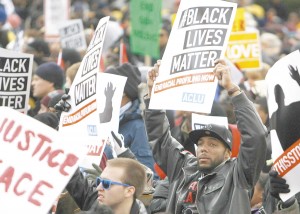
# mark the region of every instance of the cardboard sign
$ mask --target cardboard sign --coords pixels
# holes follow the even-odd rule
[[[104,138],[100,138],[98,133],[99,129],[99,112],[97,101],[100,91],[97,90],[98,74],[100,71],[100,60],[107,27],[109,19],[109,17],[104,17],[99,22],[89,46],[76,75],[70,89],[69,94],[71,98],[68,102],[70,103],[71,107],[70,111],[62,113],[60,121],[59,130],[62,135],[67,136],[72,140],[74,144],[79,144],[83,146],[82,150],[85,150],[86,154],[97,154],[97,161],[93,163],[99,164],[103,150],[102,147],[103,143],[108,140]],[[81,167],[92,168],[91,163],[88,164],[80,163]],[[87,146],[87,144],[94,145],[100,145],[98,146]]]
[[[234,63],[237,64],[240,69],[243,70],[259,69],[261,66],[261,50],[259,38],[259,32],[255,31],[256,32],[237,32],[231,33],[228,45],[226,52],[226,57]]]
[[[53,203],[61,192],[75,171],[82,156],[82,150],[74,145],[72,145],[55,130],[40,122],[19,112],[7,107],[0,107],[0,148],[1,152],[0,159],[0,213],[21,213],[25,211],[27,213],[48,213]]]
[[[161,27],[161,7],[162,1],[144,0],[130,0],[130,9],[131,13],[130,14],[131,28],[130,45],[132,52],[140,54],[149,55],[158,59],[160,55],[159,50],[159,35]]]
[[[14,109],[26,114],[28,109],[32,72],[33,54],[26,54],[18,52],[10,51],[0,48],[0,106],[6,106]]]
[[[66,22],[59,28],[59,32],[61,41],[61,47],[64,48],[70,48],[75,49],[79,51],[85,51],[87,47],[86,40],[84,32],[83,24],[81,19],[75,19],[73,20],[69,20]]]
[[[217,80],[213,74],[214,62],[215,60],[223,57],[230,33],[236,9],[236,4],[218,0],[208,1],[198,1],[182,0],[168,42],[161,64],[159,76],[155,82],[153,87],[150,104],[150,109],[165,109],[191,111],[197,112],[210,113],[215,94],[217,84]]]
[[[45,24],[45,36],[47,40],[52,40],[54,41],[59,39],[59,23],[63,23],[69,19],[69,15],[70,1],[68,0],[44,0],[44,4]]]
[[[300,66],[300,52],[297,50],[282,58],[274,64],[272,68],[268,72],[266,77],[268,92],[268,105],[270,121],[272,148],[272,158],[274,161],[273,168],[278,172],[280,176],[284,177],[289,185],[290,193],[284,194],[280,194],[281,199],[285,201],[300,191],[299,176],[300,178],[300,95],[300,72],[299,74]]]
[[[234,32],[245,31],[246,27],[245,26],[245,9],[243,8],[237,8],[236,13],[236,15],[233,23],[232,32]]]
[[[85,141],[85,146],[88,150],[86,155],[84,159],[80,164],[81,167],[87,168],[91,168],[92,163],[100,163],[106,143],[111,143],[111,130],[118,134],[119,122],[119,117],[121,101],[123,94],[124,88],[127,78],[123,76],[110,74],[106,73],[98,73],[97,82],[97,113],[95,116],[95,121],[91,122],[83,123],[81,129],[86,130],[89,137],[94,139],[90,141]]]
[[[227,127],[228,127],[228,121],[227,117],[210,116],[195,114],[193,112],[192,117],[192,130],[203,129],[203,126],[205,126],[209,124],[214,124],[221,125]]]

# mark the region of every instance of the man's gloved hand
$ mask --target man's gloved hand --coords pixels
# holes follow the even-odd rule
[[[290,191],[288,183],[287,185],[285,179],[278,176],[278,172],[273,170],[272,169],[269,173],[270,179],[270,194],[274,197],[280,200],[281,200],[279,194],[282,193],[289,193]],[[289,207],[294,204],[295,200],[295,197],[293,197],[284,202],[282,202],[282,208],[286,208]]]
[[[86,173],[85,177],[90,180],[95,181],[97,177],[99,177],[101,175],[102,171],[101,169],[97,164],[93,163],[92,165],[94,169],[84,169],[83,172]]]
[[[290,191],[288,183],[287,185],[285,179],[278,176],[278,172],[273,170],[272,169],[269,173],[270,179],[270,194],[274,197],[280,200],[279,193],[289,193]]]
[[[112,130],[111,132],[113,139],[113,148],[117,156],[121,154],[127,150],[127,147],[126,149],[124,143],[124,139],[123,135],[118,133],[116,135]]]
[[[68,112],[70,110],[71,106],[67,101],[69,98],[70,100],[70,95],[66,94],[64,94],[61,99],[54,107],[57,111],[61,111]]]

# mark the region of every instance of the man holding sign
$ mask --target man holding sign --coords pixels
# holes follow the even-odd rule
[[[169,198],[166,211],[179,214],[184,213],[213,213],[217,214],[222,213],[249,213],[251,212],[249,195],[257,181],[261,170],[264,164],[266,151],[266,130],[259,117],[253,105],[247,98],[245,94],[232,82],[229,68],[223,60],[217,60],[214,70],[214,74],[218,79],[221,86],[225,88],[230,96],[231,96],[236,115],[238,128],[241,133],[242,141],[238,158],[230,158],[231,153],[232,139],[231,134],[225,126],[220,126],[212,124],[193,131],[189,135],[192,140],[197,146],[196,157],[184,151],[183,147],[170,135],[168,122],[165,118],[165,112],[160,110],[151,110],[148,108],[153,82],[158,75],[159,68],[158,64],[148,73],[148,98],[145,99],[147,109],[145,113],[145,120],[149,141],[152,145],[154,158],[158,164],[166,173],[170,182],[169,193]]]

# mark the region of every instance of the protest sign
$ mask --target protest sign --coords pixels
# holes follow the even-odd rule
[[[229,40],[227,49],[225,54],[228,59],[234,63],[242,70],[246,70],[257,69],[261,68],[261,50],[259,37],[259,33],[258,31],[255,31],[251,32],[235,32],[231,33]]]
[[[148,55],[153,56],[151,57],[159,58],[160,55],[159,50],[159,35],[161,27],[161,7],[162,1],[144,0],[131,0],[130,5],[130,11],[131,11],[130,15],[131,27],[130,46],[133,53]]]
[[[59,24],[64,22],[69,19],[70,0],[44,0],[44,7],[45,27],[45,38],[48,40],[54,41],[59,39]]]
[[[216,124],[224,126],[228,128],[228,121],[227,117],[210,116],[195,114],[194,112],[192,115],[192,130],[202,129],[206,127],[209,124]]]
[[[67,112],[62,113],[60,121],[59,130],[64,136],[68,136],[74,142],[82,145],[87,154],[92,154],[97,157],[97,165],[100,161],[103,148],[100,146],[107,141],[107,138],[100,138],[98,133],[99,127],[99,112],[97,101],[99,96],[97,88],[98,76],[101,56],[103,44],[109,19],[109,17],[105,17],[100,20],[85,54],[69,91],[70,98],[69,102],[72,108]],[[88,165],[83,163],[79,165],[83,167],[92,168],[91,164]],[[98,144],[98,147],[85,145],[88,143],[91,145]]]
[[[88,149],[87,154],[84,159],[80,164],[81,167],[87,168],[91,168],[92,163],[100,163],[100,162],[106,143],[112,143],[111,136],[111,130],[118,134],[119,122],[119,117],[121,101],[123,94],[125,84],[127,78],[122,76],[105,73],[99,73],[98,71],[96,91],[97,89],[97,114],[93,116],[95,120],[92,122],[87,124],[88,135],[92,137],[94,141],[85,141],[85,145]],[[82,124],[82,128],[86,128],[86,124]]]
[[[0,213],[34,213],[48,213],[53,203],[61,192],[77,168],[79,161],[82,157],[82,150],[75,145],[70,146],[71,144],[55,130],[44,124],[26,115],[7,107],[0,107],[0,148],[1,152],[0,161],[0,205]]]
[[[165,109],[191,111],[197,112],[210,113],[216,90],[217,80],[213,73],[214,61],[219,58],[223,58],[229,37],[236,9],[236,4],[228,2],[215,0],[211,1],[196,1],[182,0],[179,8],[177,14],[161,64],[159,76],[153,86],[150,104],[150,109]]]
[[[300,185],[298,179],[300,176],[300,99],[299,95],[300,93],[300,61],[299,63],[300,55],[299,49],[282,58],[274,64],[268,72],[266,77],[268,92],[268,105],[271,131],[270,131],[272,146],[272,158],[274,161],[273,167],[279,174],[279,176],[284,177],[289,185],[290,193],[284,194],[280,194],[281,199],[285,201],[295,194],[300,191]]]
[[[29,54],[20,53],[20,52],[9,51],[5,49],[0,48],[0,106],[6,106],[17,110],[21,112],[26,114],[28,109],[29,97],[31,81],[32,73],[33,55]]]
[[[83,24],[81,19],[72,19],[74,20],[69,20],[64,23],[59,29],[60,39],[62,48],[70,48],[75,49],[78,51],[85,51],[87,47],[86,40],[84,32]]]
[[[246,27],[245,26],[245,9],[240,7],[241,8],[237,8],[235,18],[233,23],[232,32],[234,32],[245,31]]]

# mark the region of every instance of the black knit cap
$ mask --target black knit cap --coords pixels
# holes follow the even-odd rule
[[[54,83],[55,90],[56,89],[60,89],[63,87],[64,81],[64,72],[61,68],[60,66],[53,62],[48,62],[44,63],[39,66],[38,67],[35,73],[35,74],[43,79],[48,81]]]
[[[136,100],[134,99],[138,98],[138,87],[141,82],[141,73],[138,68],[134,66],[129,63],[125,63],[115,68],[110,68],[105,71],[105,73],[107,73],[124,76],[128,78],[127,79],[124,89],[124,93],[132,100]]]

